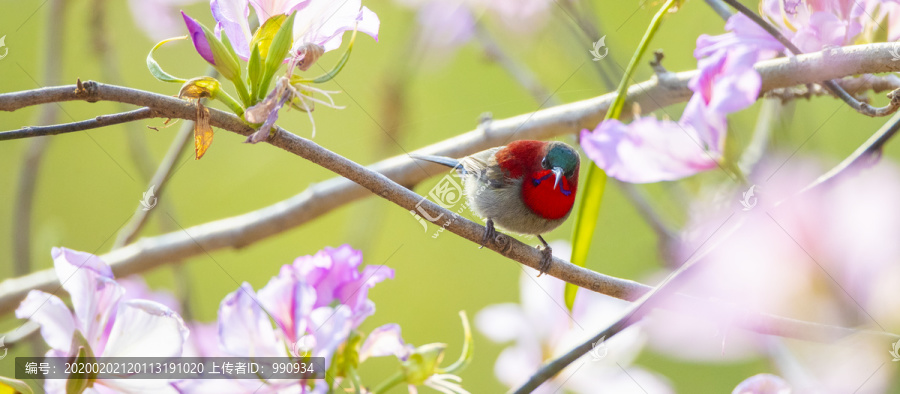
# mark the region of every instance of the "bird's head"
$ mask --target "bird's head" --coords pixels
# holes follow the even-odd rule
[[[555,189],[558,185],[563,176],[569,181],[569,184],[577,184],[577,178],[580,165],[580,158],[577,152],[570,146],[562,142],[554,141],[546,144],[540,165],[543,169],[552,171],[555,176],[554,184]]]

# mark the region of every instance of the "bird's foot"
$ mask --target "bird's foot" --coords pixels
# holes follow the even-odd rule
[[[552,264],[553,257],[552,253],[552,249],[546,241],[538,234],[538,239],[542,242],[543,246],[542,248],[539,244],[538,248],[542,254],[542,258],[539,267],[539,273],[537,276],[539,277],[545,273],[549,270]]]
[[[548,271],[551,267],[553,258],[552,254],[552,250],[549,246],[545,247],[538,246],[539,250],[541,251],[542,257],[539,268],[539,274],[536,276],[539,277]]]
[[[495,238],[497,233],[494,227],[492,219],[488,219],[486,223],[486,229],[483,236],[479,249],[483,248],[487,243]]]

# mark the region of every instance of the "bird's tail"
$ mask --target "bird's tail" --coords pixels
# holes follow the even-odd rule
[[[459,160],[443,156],[427,155],[409,154],[414,159],[428,161],[439,164],[444,165],[448,167],[455,168],[461,168]]]

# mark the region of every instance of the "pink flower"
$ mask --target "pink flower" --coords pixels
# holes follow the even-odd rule
[[[760,59],[766,59],[774,57],[785,49],[782,44],[761,27],[744,14],[736,13],[727,20],[725,27],[726,33],[715,36],[703,34],[698,37],[694,54],[695,58],[700,59],[711,56],[716,53],[725,52],[738,46],[754,48],[760,51]]]
[[[586,155],[610,176],[625,182],[642,183],[677,180],[715,167],[722,154],[726,129],[725,118],[709,110],[702,102],[700,96],[695,94],[686,108],[681,121],[658,120],[652,117],[641,117],[627,125],[615,119],[603,121],[592,132],[581,130],[581,143]]]
[[[91,351],[96,357],[178,357],[189,333],[179,315],[163,305],[152,301],[136,299],[124,300],[124,288],[114,280],[110,267],[95,255],[63,248],[52,248],[55,269],[63,288],[70,295],[73,311],[69,310],[61,299],[54,295],[33,289],[16,310],[16,317],[31,320],[40,326],[41,334],[49,346],[48,356],[61,357],[73,355],[78,350],[70,348],[77,331],[86,339]],[[175,392],[166,379],[153,380],[99,380],[94,383],[98,391],[100,387],[127,392],[139,388],[163,392]],[[51,392],[65,392],[65,381],[48,381],[46,389]]]
[[[736,328],[736,321],[754,324],[748,317],[760,313],[847,327],[868,327],[895,333],[900,327],[900,319],[896,312],[900,305],[900,294],[896,290],[900,283],[900,245],[893,241],[900,236],[900,211],[893,202],[900,197],[900,171],[891,164],[883,163],[843,179],[829,188],[814,189],[800,195],[796,193],[823,172],[820,167],[796,156],[782,168],[784,157],[763,163],[757,173],[772,180],[757,183],[753,207],[746,211],[742,209],[740,193],[720,193],[731,197],[697,201],[675,260],[685,261],[706,242],[716,244],[693,271],[680,291],[710,302],[698,306],[691,315],[673,317],[671,313],[654,313],[648,325],[652,346],[657,350],[682,359],[718,361],[743,358],[766,352],[772,345],[767,338]],[[787,349],[798,362],[802,373],[782,375],[800,392],[853,392],[868,378],[867,392],[882,392],[896,371],[877,369],[889,359],[890,345],[864,337],[849,337],[831,344]],[[731,234],[721,242],[708,241],[713,235]]]
[[[767,39],[761,35],[767,33],[747,24],[753,22],[739,13],[729,20],[725,27],[733,31],[717,37],[700,36],[697,41],[698,73],[688,83],[694,94],[688,103],[679,122],[664,120],[660,121],[652,117],[641,117],[626,125],[615,119],[603,121],[592,132],[582,130],[581,143],[586,155],[611,176],[622,181],[634,183],[645,183],[676,180],[715,168],[722,158],[727,130],[727,115],[749,107],[758,97],[761,86],[761,77],[752,66],[762,58],[774,56],[780,44],[771,37]]]
[[[563,299],[564,283],[556,278],[534,281],[534,272],[528,269],[520,277],[520,303],[489,305],[476,315],[476,327],[489,339],[498,343],[514,342],[502,351],[495,364],[495,374],[502,383],[512,388],[522,384],[546,362],[561,355],[595,335],[596,331],[613,323],[627,307],[629,303],[585,290],[579,290],[571,316],[567,313]],[[540,386],[534,393],[554,393],[562,386],[565,390],[578,393],[595,393],[601,390],[611,393],[667,393],[672,391],[666,381],[641,367],[629,366],[640,351],[645,338],[639,324],[628,328],[598,345],[599,349],[572,364],[555,378]],[[568,245],[554,243],[553,252],[568,250]]]
[[[303,256],[296,259],[293,264],[282,266],[279,274],[271,279],[258,293],[247,283],[225,297],[220,305],[218,317],[218,332],[220,347],[224,353],[234,356],[275,357],[299,356],[303,354],[325,358],[326,367],[330,365],[335,351],[368,316],[374,313],[374,303],[368,299],[368,290],[382,280],[393,277],[393,270],[384,266],[368,266],[361,270],[362,254],[347,245],[336,248],[327,248],[312,256]],[[300,388],[298,381],[275,382],[271,380],[264,390],[274,391]],[[270,318],[276,323],[273,327]]]
[[[859,2],[851,0],[796,0],[792,1],[778,0],[763,0],[760,6],[763,16],[780,29],[782,33],[803,52],[814,52],[825,48],[852,44],[855,37],[862,31],[863,25],[860,21],[872,19],[864,13],[864,6]]]
[[[459,370],[469,363],[472,353],[464,351],[462,359],[446,367],[440,367],[447,345],[440,343],[435,343],[414,347],[405,343],[401,336],[401,327],[396,324],[388,324],[377,328],[366,338],[359,351],[359,361],[362,362],[371,357],[395,356],[401,363],[401,369],[404,381],[407,385],[410,394],[414,394],[418,392],[417,386],[424,385],[446,394],[470,394],[461,385],[462,379],[453,373]],[[464,325],[466,349],[472,345],[471,334],[465,314],[461,313]]]
[[[267,19],[280,14],[289,15],[296,11],[297,15],[294,22],[294,44],[291,53],[295,53],[307,44],[315,44],[324,47],[325,51],[330,51],[340,47],[344,32],[356,29],[371,36],[377,40],[380,22],[376,14],[362,5],[360,0],[335,1],[327,0],[259,0],[251,2],[247,0],[211,0],[211,9],[217,24],[215,29],[217,34],[225,33],[239,56],[246,60],[250,57],[252,34],[249,27],[249,5],[253,5],[261,26]]]

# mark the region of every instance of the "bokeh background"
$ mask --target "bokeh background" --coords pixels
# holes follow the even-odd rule
[[[471,318],[486,305],[519,301],[519,265],[447,232],[432,240],[433,225],[426,234],[407,211],[384,200],[371,197],[336,210],[302,226],[237,250],[220,250],[186,259],[180,269],[170,265],[143,274],[152,288],[174,291],[177,277],[187,278],[191,319],[214,322],[219,301],[245,280],[258,289],[295,257],[345,243],[363,251],[366,264],[386,264],[396,270],[396,278],[376,286],[370,293],[378,311],[361,326],[364,332],[387,323],[400,323],[406,341],[417,345],[434,342],[449,343],[448,358],[457,357],[463,338],[457,312],[464,309]],[[364,165],[472,130],[484,112],[503,118],[533,111],[542,106],[474,41],[452,52],[428,51],[420,61],[409,55],[409,42],[418,30],[415,11],[391,1],[364,1],[382,19],[379,43],[360,35],[348,66],[327,88],[343,92],[334,96],[343,111],[320,107],[314,113],[318,130],[314,142]],[[145,126],[161,126],[161,119],[51,137],[37,180],[31,234],[32,270],[51,268],[50,247],[59,246],[100,254],[108,252],[119,228],[130,218],[148,185],[149,173],[162,158],[179,126],[151,130]],[[142,236],[150,236],[252,211],[288,198],[335,174],[266,144],[245,145],[241,136],[219,131],[202,161],[185,154]],[[43,87],[43,71],[49,62],[61,65],[60,80],[69,85],[77,79],[107,81],[109,76],[93,48],[94,1],[68,1],[60,53],[45,54],[49,10],[44,0],[1,0],[0,5],[0,36],[5,36],[10,55],[0,61],[0,93]],[[531,70],[557,101],[566,103],[610,92],[590,58],[591,41],[573,32],[573,22],[557,5],[550,5],[544,24],[513,30],[489,16],[479,22],[513,59]],[[813,155],[828,166],[844,158],[884,122],[863,117],[830,97],[790,103],[774,132],[772,144],[799,155]],[[608,185],[587,267],[613,276],[643,281],[662,268],[656,237],[614,181]],[[178,86],[156,81],[147,70],[144,59],[154,43],[136,25],[126,1],[106,1],[107,27],[104,33],[124,85],[170,95],[177,94]],[[601,66],[617,81],[660,1],[594,1],[592,18],[599,26],[611,53]],[[679,392],[728,392],[748,375],[773,370],[767,361],[710,364],[688,363],[644,350],[636,362],[667,377]],[[724,22],[701,1],[693,0],[666,20],[651,47],[665,50],[664,65],[673,72],[697,68],[692,52],[698,35],[722,33]],[[14,202],[25,155],[32,140],[0,142],[0,278],[13,277],[12,248]],[[474,363],[460,375],[471,392],[500,392],[506,389],[494,378],[494,362],[503,347],[476,333]],[[207,66],[186,41],[161,49],[157,58],[172,75],[200,76]],[[59,122],[70,122],[119,111],[116,103],[62,102]],[[685,208],[660,184],[643,187],[664,217],[676,224],[685,221]],[[729,139],[738,149],[749,141],[759,104],[731,117]],[[0,130],[12,130],[36,123],[39,107],[0,114]],[[364,381],[374,385],[396,369],[396,359],[370,359],[362,370]],[[310,138],[310,123],[303,112],[283,112],[278,125]],[[184,10],[210,27],[213,23],[206,1],[183,6]],[[0,364],[0,375],[13,375],[13,357],[32,354],[28,345],[19,345]],[[715,171],[681,182],[688,191],[724,176]],[[544,238],[551,240],[570,239],[572,220]],[[10,314],[0,318],[0,328],[9,331],[21,323]],[[672,106],[656,113],[678,119],[682,106]],[[325,67],[337,61],[342,51],[331,52],[319,61]],[[649,66],[641,65],[635,80],[651,77]],[[897,158],[899,147],[890,144],[885,157]],[[415,187],[424,195],[438,178]],[[574,135],[561,139],[573,144]]]

